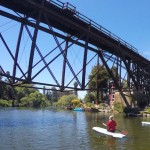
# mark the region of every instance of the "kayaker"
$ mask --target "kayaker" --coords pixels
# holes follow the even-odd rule
[[[109,116],[109,121],[105,124],[106,123],[102,123],[106,126],[107,126],[107,130],[111,132],[115,132],[116,128],[117,125],[115,119],[114,121],[113,116]]]

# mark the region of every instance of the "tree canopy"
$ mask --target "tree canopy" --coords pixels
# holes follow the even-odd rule
[[[23,84],[23,86],[21,87],[18,86],[14,87],[7,84],[8,80],[3,81],[1,77],[0,80],[1,80],[0,85],[0,106],[7,107],[13,106],[30,107],[44,107],[48,106],[48,102],[46,96],[40,93],[38,89],[35,89],[33,85],[29,84]]]
[[[88,86],[89,86],[89,89],[92,89],[90,90],[98,88],[99,89],[107,87],[108,73],[105,67],[101,65],[97,66],[95,66],[93,67],[89,76],[89,78],[90,82]]]
[[[92,69],[90,74],[89,77],[89,82],[90,80],[88,87],[90,89],[84,99],[85,102],[92,102],[97,100],[97,94],[101,95],[100,99],[104,98],[103,97],[103,93],[105,93],[106,94],[108,86],[108,83],[111,78],[111,77],[108,73],[107,69],[102,65],[95,65]],[[114,76],[119,78],[119,76],[117,72],[117,68],[113,66],[111,69],[112,72]],[[97,93],[98,92],[100,93]]]

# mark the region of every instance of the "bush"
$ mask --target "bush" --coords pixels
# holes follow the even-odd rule
[[[149,113],[150,113],[150,107],[145,110]]]
[[[73,106],[76,107],[81,107],[82,105],[80,101],[81,100],[75,99],[73,99],[72,102]]]
[[[65,106],[65,107],[69,105],[72,105],[72,101],[73,99],[77,99],[78,98],[74,95],[65,95],[61,97],[60,97],[57,103],[57,105],[61,107],[61,106]]]
[[[118,102],[114,102],[114,110],[118,112],[122,113],[124,109],[124,105],[123,107],[122,103]]]
[[[103,109],[108,105],[104,103],[100,103],[99,106],[99,108]]]
[[[87,93],[84,98],[84,102],[87,103],[91,103],[96,100],[96,99],[93,93]]]
[[[30,94],[25,97],[24,96],[21,100],[20,106],[27,107],[25,106],[32,107],[44,107],[48,106],[48,102],[46,97],[42,94],[37,91],[35,92]]]
[[[3,107],[11,107],[12,105],[12,101],[4,100],[0,100],[0,106]]]
[[[86,107],[94,107],[94,104],[92,103],[85,103],[86,105]]]

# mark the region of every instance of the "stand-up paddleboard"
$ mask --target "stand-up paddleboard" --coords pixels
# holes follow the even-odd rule
[[[142,125],[150,125],[150,122],[142,122]]]
[[[126,136],[126,135],[119,133],[106,131],[108,130],[100,127],[93,127],[92,129],[97,132],[100,133],[111,136],[117,138],[122,138]]]

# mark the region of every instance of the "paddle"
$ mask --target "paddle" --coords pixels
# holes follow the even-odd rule
[[[118,130],[120,129],[115,129],[125,135],[129,134],[127,133],[129,132]],[[107,127],[108,126],[104,123],[102,123],[103,125]]]

